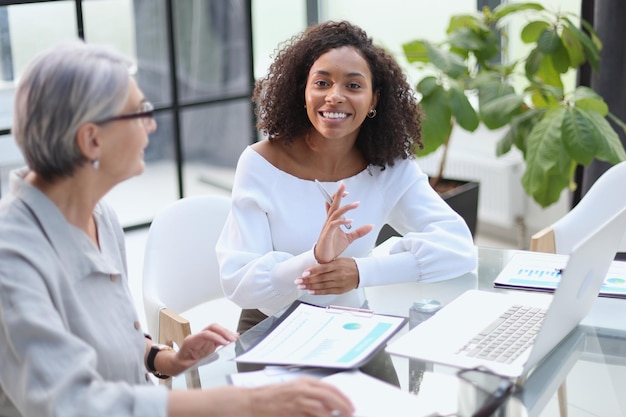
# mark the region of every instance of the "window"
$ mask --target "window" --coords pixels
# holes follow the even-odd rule
[[[25,64],[38,52],[60,41],[80,37],[89,43],[110,44],[137,62],[136,79],[148,100],[154,103],[158,130],[150,136],[150,143],[145,153],[146,170],[144,174],[120,184],[105,197],[117,212],[123,225],[127,229],[147,225],[161,208],[180,197],[203,193],[228,193],[237,158],[244,148],[255,140],[251,96],[253,82],[251,32],[251,0],[91,0],[37,1],[4,1],[0,13],[0,193],[6,192],[8,171],[24,163],[10,135],[14,86]]]

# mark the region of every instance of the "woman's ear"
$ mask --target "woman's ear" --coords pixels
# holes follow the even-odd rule
[[[100,148],[101,144],[98,137],[99,128],[96,124],[88,122],[80,126],[77,131],[76,137],[77,145],[85,157],[90,161],[99,159],[100,153]]]
[[[372,98],[372,104],[371,108],[374,109],[376,108],[380,95],[380,90],[376,90],[373,95]]]

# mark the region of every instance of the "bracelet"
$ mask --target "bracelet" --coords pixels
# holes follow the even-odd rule
[[[154,362],[157,355],[160,351],[166,350],[173,351],[174,349],[168,345],[163,345],[156,344],[152,345],[148,354],[147,360],[146,362],[148,370],[155,376],[160,379],[168,379],[171,377],[168,375],[166,375],[156,370]]]

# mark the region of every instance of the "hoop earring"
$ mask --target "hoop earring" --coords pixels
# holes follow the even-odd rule
[[[92,165],[95,170],[98,170],[100,165],[100,163],[98,159],[96,159],[92,161]]]
[[[375,117],[377,113],[376,109],[372,109],[367,113],[367,117],[370,118],[370,119]]]

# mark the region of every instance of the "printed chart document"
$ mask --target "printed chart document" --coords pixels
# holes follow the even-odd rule
[[[568,260],[568,255],[553,254],[527,251],[521,251],[515,253],[511,259],[494,281],[494,286],[502,288],[525,289],[551,292],[556,289],[561,278],[561,272]],[[626,298],[626,262],[618,261],[613,261],[601,288],[598,296],[621,298]]]
[[[322,307],[295,301],[260,342],[243,354],[236,358],[236,362],[263,364],[308,366],[346,369],[360,366],[406,323],[407,317],[376,314],[371,311],[336,306]]]
[[[239,373],[230,375],[229,381],[232,385],[248,387],[260,386],[275,383],[292,381],[302,376],[315,377],[335,386],[348,396],[355,407],[355,417],[429,417],[452,414],[458,412],[457,401],[459,390],[459,380],[452,375],[436,374],[429,372],[425,372],[421,381],[419,395],[414,395],[397,387],[374,378],[357,370],[335,371],[315,368],[273,367],[268,367],[263,370]]]

